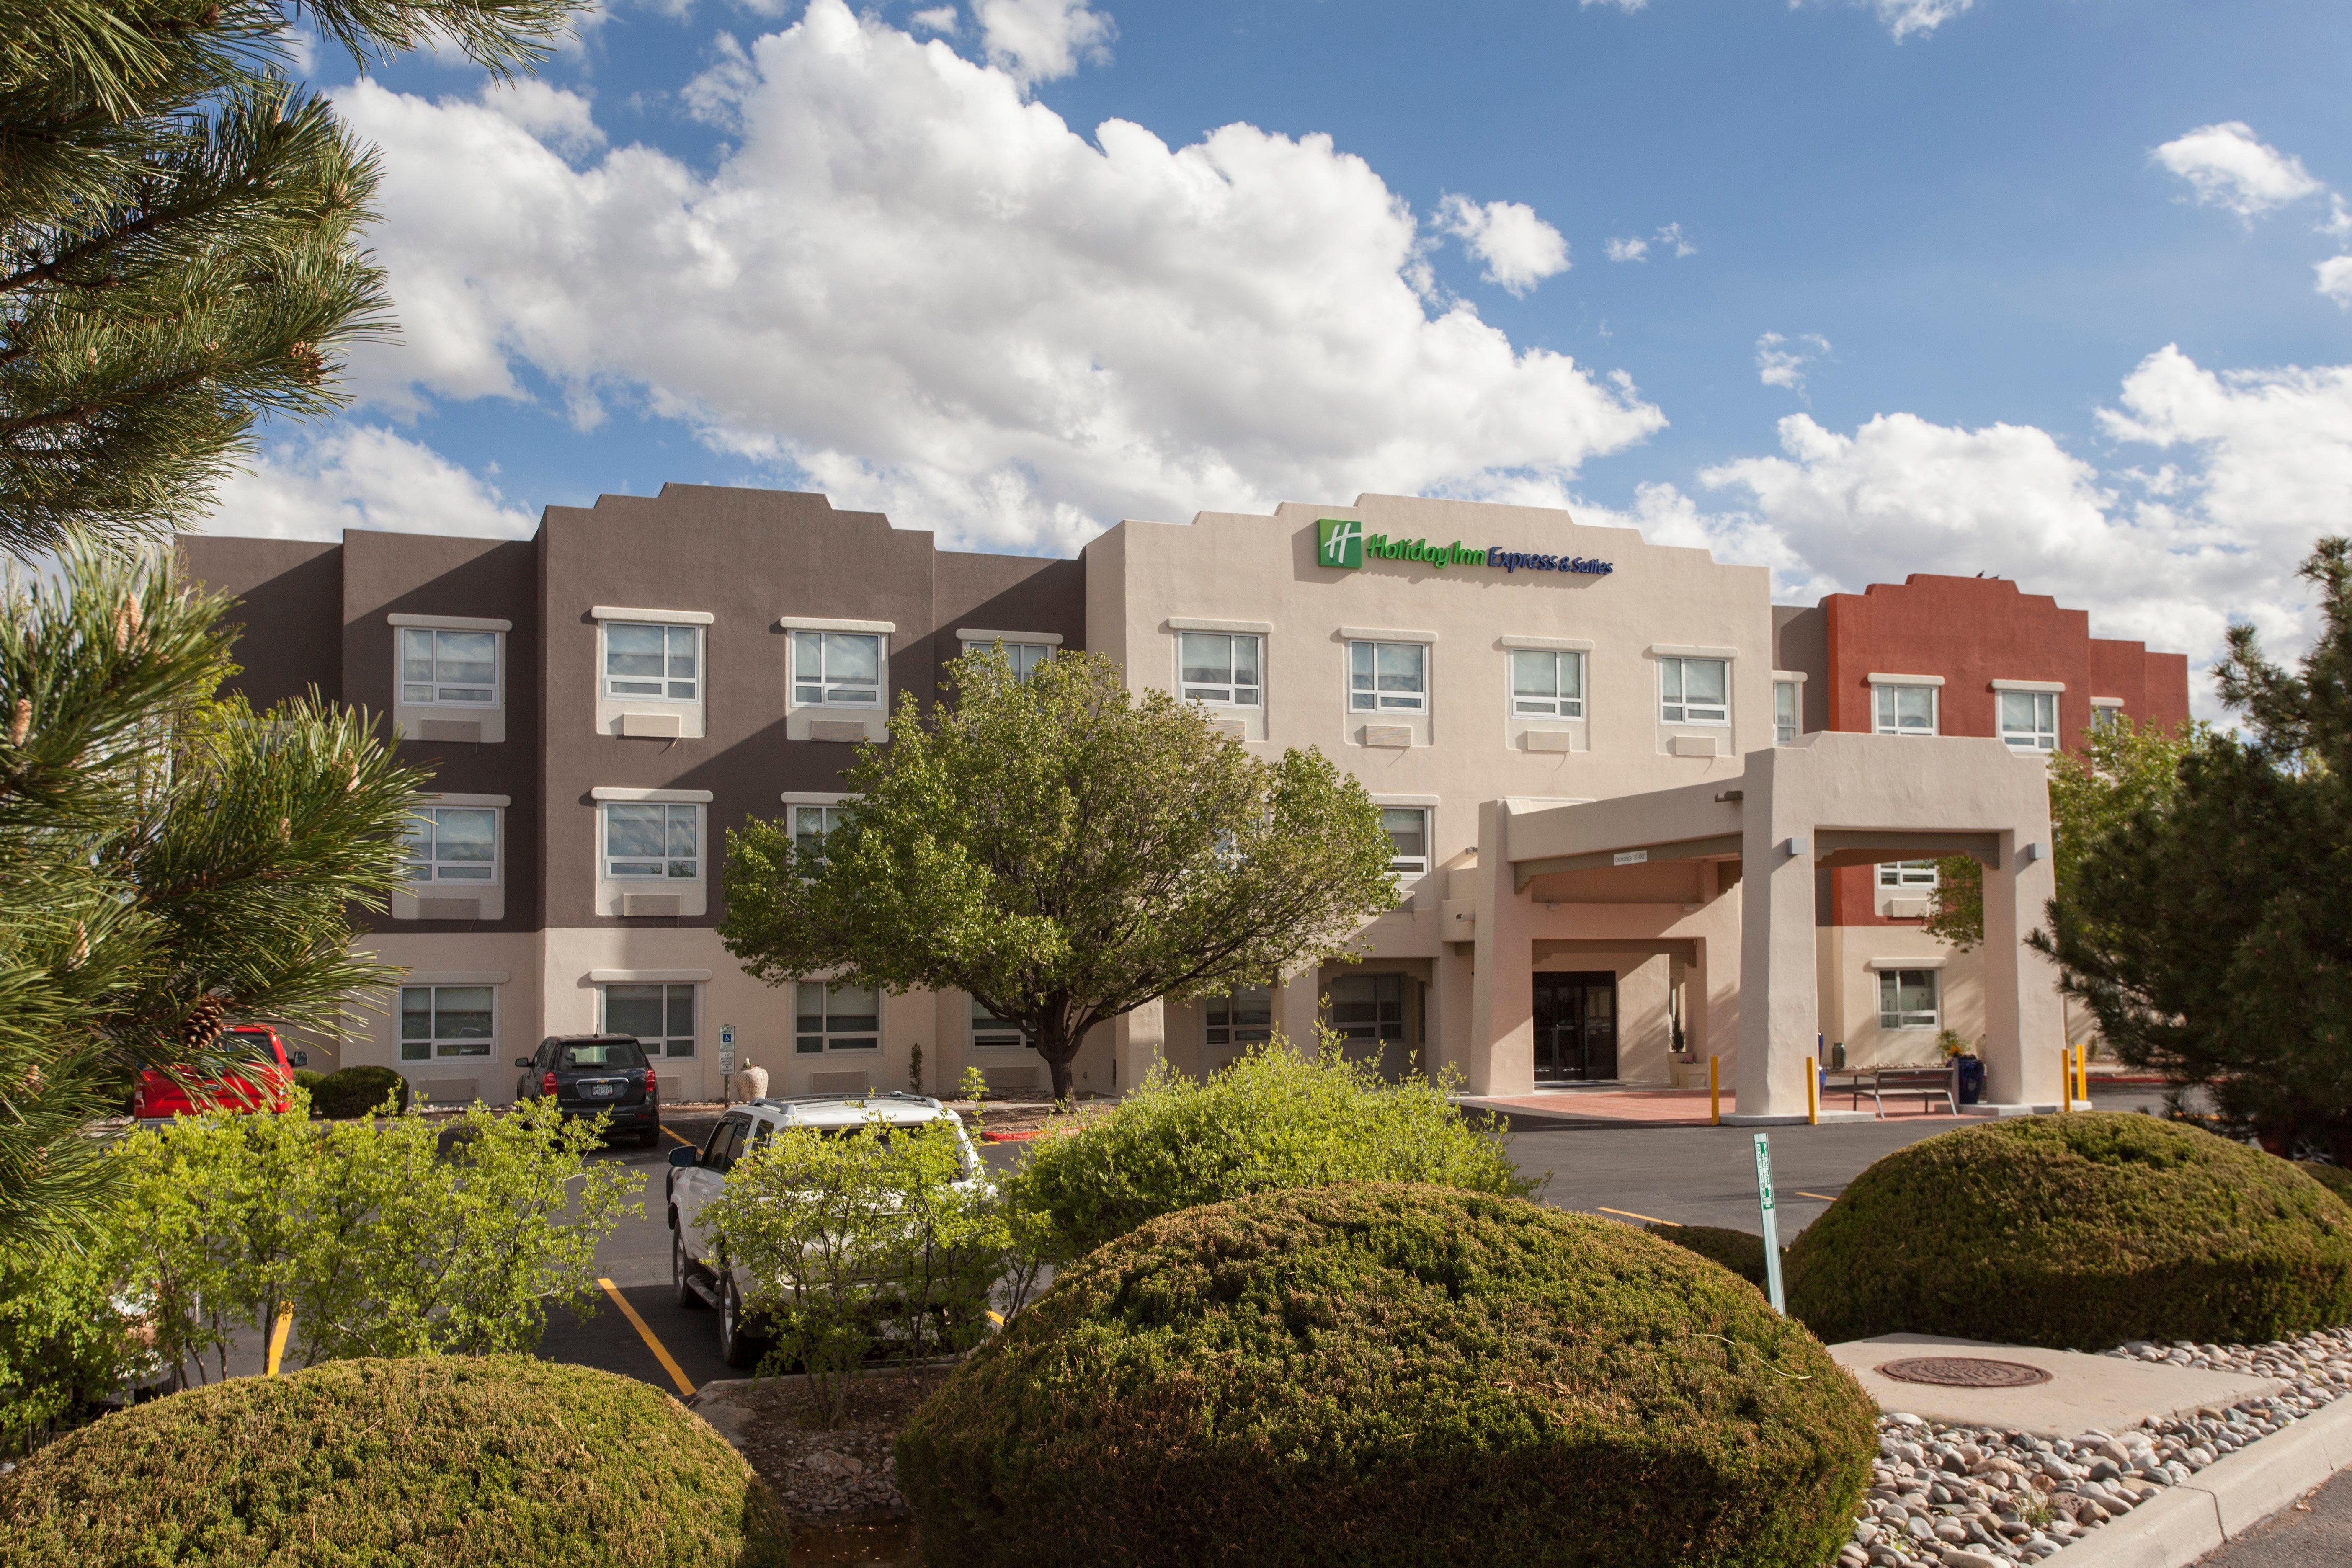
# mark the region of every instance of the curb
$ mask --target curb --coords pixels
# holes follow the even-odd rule
[[[2284,1430],[2220,1460],[2127,1514],[2096,1529],[2046,1561],[2064,1568],[2186,1568],[2352,1465],[2352,1399],[2343,1399]]]

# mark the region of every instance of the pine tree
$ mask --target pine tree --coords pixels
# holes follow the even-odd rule
[[[375,154],[346,132],[327,101],[287,79],[298,16],[364,66],[444,37],[498,75],[541,58],[577,0],[0,0],[0,548],[21,555],[55,549],[77,528],[116,540],[160,536],[205,514],[215,486],[250,447],[253,425],[264,415],[315,418],[339,406],[342,349],[391,331],[383,275],[360,244],[379,176]]]

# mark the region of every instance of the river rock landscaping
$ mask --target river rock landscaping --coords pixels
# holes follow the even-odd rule
[[[1990,1568],[2043,1560],[2085,1532],[2187,1480],[2199,1470],[2352,1392],[2352,1327],[2258,1345],[2133,1342],[2106,1352],[2116,1357],[2281,1379],[2290,1385],[2278,1394],[2210,1408],[2117,1433],[2091,1431],[2060,1441],[1990,1428],[1932,1424],[1903,1412],[1882,1415],[1872,1486],[1853,1534],[1833,1560],[1842,1568]]]

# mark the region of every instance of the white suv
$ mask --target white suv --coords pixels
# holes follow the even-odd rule
[[[982,1169],[958,1115],[938,1100],[903,1092],[753,1100],[728,1110],[701,1149],[673,1149],[667,1184],[667,1204],[672,1243],[674,1289],[680,1306],[709,1305],[718,1309],[721,1356],[733,1368],[755,1366],[763,1349],[742,1305],[749,1277],[742,1265],[728,1263],[705,1221],[706,1209],[719,1194],[733,1163],[784,1127],[812,1127],[845,1132],[872,1126],[914,1126],[944,1121],[953,1127],[966,1179],[980,1182]]]

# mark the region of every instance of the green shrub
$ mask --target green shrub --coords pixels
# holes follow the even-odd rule
[[[1762,1237],[1739,1230],[1721,1227],[1654,1223],[1645,1227],[1650,1234],[1691,1251],[1743,1278],[1761,1290],[1767,1288],[1767,1263]]]
[[[343,1361],[276,1379],[243,1378],[133,1407],[58,1439],[0,1481],[0,1566],[284,1563],[320,1568],[397,1562],[437,1568],[593,1568],[599,1564],[778,1568],[788,1562],[788,1523],[772,1494],[725,1441],[659,1389],[590,1368],[506,1357]]]
[[[327,1075],[313,1069],[304,1068],[294,1069],[293,1080],[297,1088],[315,1100],[316,1090]]]
[[[1021,1168],[1003,1184],[1009,1202],[1045,1220],[1066,1258],[1077,1256],[1159,1215],[1264,1191],[1350,1182],[1411,1182],[1523,1197],[1540,1185],[1521,1176],[1509,1155],[1504,1123],[1497,1118],[1466,1118],[1447,1098],[1451,1084],[1415,1079],[1389,1084],[1371,1067],[1344,1059],[1331,1037],[1315,1058],[1301,1057],[1278,1037],[1202,1081],[1159,1068],[1108,1113],[1049,1127]]]
[[[2327,1188],[2342,1200],[2352,1204],[2352,1170],[2340,1165],[2315,1162],[2296,1162],[2296,1167]]]
[[[1507,1197],[1427,1186],[1379,1184],[1272,1193],[1160,1217],[1065,1269],[1040,1300],[969,1357],[914,1416],[898,1443],[898,1474],[933,1568],[1194,1564],[1568,1565],[1588,1568],[1818,1568],[1845,1538],[1876,1451],[1874,1404],[1807,1332],[1717,1268],[1633,1228]]]
[[[2286,1162],[2191,1127],[2141,1114],[2086,1112],[1990,1123],[1931,1138],[1886,1156],[1864,1171],[1788,1251],[1790,1309],[1828,1342],[1905,1331],[2099,1351],[2127,1340],[2257,1342],[2352,1321],[2352,1216],[2326,1189]]]
[[[60,1247],[53,1249],[0,1248],[0,1457],[28,1451],[59,1426],[69,1424],[153,1361],[133,1339],[134,1322],[112,1300],[112,1258],[95,1249],[76,1250]]]
[[[345,1068],[320,1079],[310,1090],[312,1107],[319,1115],[338,1120],[371,1115],[383,1106],[388,1095],[398,1093],[396,1110],[404,1111],[409,1108],[411,1090],[407,1080],[396,1071],[382,1066],[357,1066]]]

